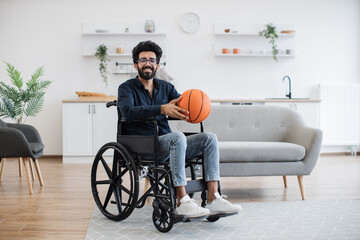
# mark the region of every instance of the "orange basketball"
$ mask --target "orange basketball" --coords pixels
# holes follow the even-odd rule
[[[189,89],[182,94],[181,97],[180,101],[178,102],[178,106],[188,111],[189,111],[187,122],[194,123],[199,123],[203,121],[209,116],[211,109],[211,102],[207,94],[201,90],[197,89]]]

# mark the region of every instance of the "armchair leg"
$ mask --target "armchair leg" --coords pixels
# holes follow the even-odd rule
[[[19,176],[22,177],[22,164],[23,160],[20,156],[20,158],[18,158],[19,172]]]
[[[305,193],[303,181],[303,176],[297,176],[298,178],[299,185],[301,193],[302,199],[303,200],[305,200]]]
[[[32,183],[29,170],[29,164],[30,158],[26,157],[25,159],[24,157],[25,174],[26,174],[27,182],[30,195],[31,194],[33,194]]]
[[[39,180],[41,186],[45,185],[44,184],[40,169],[39,164],[37,159],[34,160],[36,170]]]
[[[33,163],[31,160],[33,159],[30,159],[29,162],[30,170],[33,182],[34,180],[35,182],[35,177]]]
[[[3,177],[3,173],[5,165],[6,158],[1,158],[0,161],[1,165],[0,176],[0,182],[1,182]]]
[[[287,188],[287,176],[283,176],[284,187]]]

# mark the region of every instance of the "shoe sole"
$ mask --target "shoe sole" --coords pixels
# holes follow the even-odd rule
[[[225,214],[225,215],[230,214],[238,213],[241,209],[240,210],[228,211],[225,212],[221,211],[209,213],[211,214],[208,216],[211,216]]]
[[[186,216],[187,219],[200,218],[206,217],[211,215],[210,214],[210,213],[206,214],[200,215],[191,216],[184,214],[175,214],[178,215],[182,215]]]

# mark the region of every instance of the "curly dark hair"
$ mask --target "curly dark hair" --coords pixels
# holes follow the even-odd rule
[[[148,41],[144,41],[140,42],[137,46],[136,45],[132,51],[132,55],[133,61],[134,64],[138,62],[140,53],[146,51],[154,52],[156,56],[157,62],[157,64],[159,64],[162,54],[162,50],[156,43],[149,40]]]

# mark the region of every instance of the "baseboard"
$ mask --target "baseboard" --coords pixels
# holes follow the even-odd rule
[[[44,155],[40,158],[54,159],[61,159],[62,157],[62,155]]]
[[[331,152],[327,153],[321,153],[320,156],[348,156],[352,155],[348,152]],[[357,152],[357,156],[358,154],[359,156],[360,152]]]

